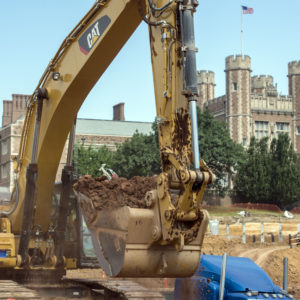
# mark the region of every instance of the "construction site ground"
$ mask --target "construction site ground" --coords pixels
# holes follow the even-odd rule
[[[287,256],[289,264],[288,270],[289,282],[289,293],[293,294],[295,299],[300,299],[300,246],[291,248],[288,243],[288,234],[295,235],[297,232],[297,226],[300,222],[300,216],[295,216],[295,218],[290,220],[284,219],[272,214],[268,215],[263,214],[260,216],[253,213],[253,217],[241,218],[236,216],[215,216],[212,214],[210,219],[218,219],[220,223],[220,227],[219,236],[211,235],[208,231],[205,238],[202,252],[206,254],[221,255],[227,252],[227,255],[236,256],[249,257],[267,272],[277,286],[282,287],[283,273],[283,258]],[[130,278],[134,281],[149,288],[156,289],[173,288],[175,279]],[[73,270],[67,272],[67,278],[102,278],[106,276],[100,269],[85,269],[83,270]],[[265,238],[265,243],[260,243],[260,238],[261,222],[264,222]],[[246,244],[243,243],[241,238],[243,221],[245,221],[246,227]],[[283,241],[279,243],[279,222],[282,222]],[[230,239],[226,235],[226,223],[230,224]],[[253,235],[256,235],[256,242],[253,244]],[[272,242],[271,233],[274,235],[274,242]]]
[[[291,248],[288,243],[288,236],[297,234],[297,226],[300,222],[300,215],[295,215],[293,219],[287,219],[283,217],[283,213],[279,211],[247,210],[248,217],[244,218],[239,215],[239,211],[245,210],[245,208],[233,207],[207,207],[211,220],[217,219],[219,222],[219,235],[213,235],[208,231],[204,240],[202,252],[207,254],[220,255],[227,253],[227,255],[249,257],[266,271],[272,279],[278,286],[282,287],[283,269],[283,258],[287,256],[289,263],[288,271],[289,281],[289,293],[293,294],[296,299],[300,299],[300,246]],[[155,188],[156,182],[156,178],[149,178],[135,177],[128,181],[122,178],[110,181],[103,180],[102,177],[94,179],[90,176],[86,175],[77,182],[74,187],[77,192],[80,192],[92,199],[93,205],[96,210],[100,210],[104,208],[113,208],[128,205],[132,207],[145,208],[144,196],[147,191]],[[175,279],[130,278],[129,279],[156,291],[167,288],[173,289],[174,285]],[[108,279],[100,269],[81,269],[67,271],[66,279],[77,278],[95,280],[104,279]],[[242,233],[243,223],[245,223],[246,235],[246,243],[244,244],[241,239]],[[264,225],[264,243],[260,242],[262,221]],[[282,226],[283,242],[279,238],[279,227]],[[226,233],[227,223],[229,226],[229,237]],[[53,299],[66,299],[64,298],[50,298]]]

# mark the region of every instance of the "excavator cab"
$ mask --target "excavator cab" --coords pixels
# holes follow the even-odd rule
[[[99,264],[93,247],[91,235],[87,227],[77,198],[72,189],[69,197],[64,199],[68,204],[68,209],[66,215],[67,223],[66,221],[63,255],[66,258],[71,258],[76,260],[76,267],[83,268],[98,268]],[[59,210],[62,192],[62,182],[57,182],[54,189],[52,206],[51,221],[55,228],[57,225],[59,214]]]

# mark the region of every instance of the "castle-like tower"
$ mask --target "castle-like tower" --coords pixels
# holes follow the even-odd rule
[[[293,108],[294,116],[293,120],[294,136],[294,144],[298,153],[300,153],[300,61],[293,61],[288,64],[288,68],[289,90],[289,96],[290,96],[294,99],[293,104]]]
[[[273,97],[277,97],[278,95],[277,88],[277,84],[275,87],[274,84],[273,76],[269,75],[263,75],[257,76],[258,75],[251,77],[251,93],[254,94],[259,94],[263,97],[269,97],[269,96]]]
[[[199,91],[198,106],[202,108],[207,101],[214,99],[214,93],[215,81],[214,72],[210,71],[198,71],[198,87]]]
[[[238,55],[236,56],[230,56],[226,57],[226,66],[225,70],[226,74],[226,94],[227,98],[225,111],[226,115],[226,122],[232,139],[246,147],[249,143],[252,130],[251,127],[251,102],[250,98],[251,60],[249,56],[244,56]]]
[[[251,136],[255,136],[258,140],[264,137],[269,137],[270,141],[283,133],[289,135],[296,151],[300,155],[300,61],[293,61],[288,64],[289,95],[282,95],[278,93],[277,86],[274,82],[273,77],[269,75],[251,76],[251,60],[249,56],[236,55],[238,56],[227,56],[225,69],[226,77],[226,94],[213,99],[207,99],[203,105],[203,109],[207,109],[220,121],[226,122],[231,138],[236,142],[248,147]],[[198,77],[203,79],[198,82],[205,82],[208,72],[200,71]]]

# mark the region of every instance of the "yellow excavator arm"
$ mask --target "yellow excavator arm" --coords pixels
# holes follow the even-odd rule
[[[113,211],[105,211],[95,212],[95,217],[87,222],[101,267],[111,276],[142,276],[163,277],[190,276],[195,270],[198,264],[202,243],[208,220],[207,213],[201,209],[201,201],[206,185],[214,180],[214,176],[199,156],[196,106],[197,86],[193,17],[197,4],[197,0],[97,0],[91,9],[66,38],[45,71],[35,91],[29,101],[22,136],[19,155],[15,159],[15,171],[18,177],[14,197],[18,204],[10,218],[13,233],[20,236],[17,245],[19,256],[18,264],[24,267],[29,264],[28,250],[31,237],[30,232],[35,225],[42,232],[47,232],[51,223],[50,217],[55,176],[64,145],[78,111],[89,92],[143,19],[149,26],[150,47],[153,71],[162,171],[158,178],[157,189],[147,193],[146,197],[147,209],[137,209],[122,207]],[[78,195],[83,211],[94,209],[92,201],[82,195]],[[51,267],[55,267],[57,260],[53,258]]]

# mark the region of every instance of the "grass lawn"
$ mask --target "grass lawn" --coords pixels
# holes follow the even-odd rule
[[[238,212],[245,210],[245,208],[241,207],[231,207],[211,206],[206,206],[208,207],[204,207],[210,214],[212,216],[236,216]],[[278,217],[283,215],[283,213],[265,210],[253,209],[247,209],[248,212],[250,212],[251,217],[256,216],[266,215],[271,216],[278,216]]]

